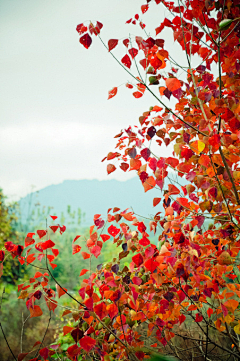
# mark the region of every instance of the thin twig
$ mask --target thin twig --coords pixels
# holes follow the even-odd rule
[[[50,312],[49,314],[49,318],[46,330],[45,331],[43,338],[39,347],[35,355],[35,359],[37,357],[42,346],[46,335],[50,324],[51,318],[51,310],[48,312]]]
[[[21,336],[20,340],[21,354],[23,351],[23,346],[22,348],[23,342],[23,336],[24,326],[26,322],[30,316],[29,314],[28,316],[24,321],[23,312],[22,314],[22,325]]]
[[[220,154],[222,159],[227,172],[229,178],[232,184],[233,188],[233,190],[237,203],[240,204],[240,202],[238,194],[234,181],[230,172],[230,170],[225,157],[222,150],[221,146],[220,145],[219,150]]]
[[[3,335],[4,338],[9,350],[11,353],[14,359],[15,360],[17,361],[17,359],[12,350],[9,344],[6,336],[2,326],[1,321],[0,322],[0,327],[2,331]],[[1,314],[1,309],[3,297],[3,295],[5,292],[5,288],[4,286],[1,299],[0,308],[0,316]]]

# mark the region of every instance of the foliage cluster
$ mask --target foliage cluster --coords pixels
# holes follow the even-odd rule
[[[162,196],[153,200],[153,206],[163,205],[165,213],[157,212],[153,219],[142,221],[133,212],[117,208],[109,209],[106,217],[96,213],[87,238],[77,235],[72,242],[72,254],[89,260],[89,266],[81,271],[82,283],[75,295],[67,290],[54,275],[59,250],[51,234],[58,232],[64,234],[66,227],[57,223],[57,216],[51,216],[53,224],[35,233],[28,233],[23,246],[5,242],[5,252],[18,259],[21,264],[31,264],[38,269],[30,280],[18,286],[19,298],[25,300],[31,318],[42,316],[41,301],[46,303],[49,313],[48,329],[52,314],[60,304],[59,299],[70,297],[72,305],[66,305],[62,315],[64,319],[63,331],[56,343],[50,346],[44,346],[44,338],[36,344],[34,361],[41,357],[45,360],[52,358],[75,360],[142,360],[157,352],[184,360],[237,360],[240,356],[240,265],[239,261],[240,181],[240,105],[239,100],[240,80],[240,5],[238,0],[189,0],[170,2],[163,0],[148,0],[141,8],[141,14],[151,10],[152,5],[158,6],[159,11],[167,10],[169,15],[156,28],[156,37],[150,37],[138,13],[126,22],[140,27],[143,36],[130,37],[123,40],[124,55],[120,61],[115,57],[114,50],[121,42],[117,39],[110,39],[106,46],[100,35],[103,25],[100,21],[79,24],[76,29],[80,35],[80,42],[87,50],[91,45],[93,36],[98,37],[111,54],[134,80],[125,84],[128,89],[136,88],[132,95],[139,100],[148,90],[158,103],[142,114],[139,119],[140,125],[121,130],[117,137],[116,151],[110,152],[104,159],[111,162],[106,166],[109,174],[116,170],[115,161],[120,163],[120,170],[137,172],[145,192],[151,191],[155,187],[160,189]],[[164,40],[158,37],[167,28],[173,32],[173,37],[186,55],[187,67],[182,66],[166,49]],[[104,244],[112,241],[117,249],[112,261],[98,264],[96,270],[92,267],[91,260],[100,257]],[[160,156],[162,143],[174,150],[171,157]],[[165,180],[174,173],[188,182],[184,187],[174,177],[165,187]],[[149,232],[155,234],[157,230],[161,232],[155,242],[150,241]],[[117,95],[118,87],[114,87],[109,93],[109,99]],[[199,65],[192,67],[193,56],[200,58]],[[212,224],[207,230],[203,227],[205,220],[211,220]],[[170,98],[175,100],[175,106],[169,107],[167,102]],[[19,361],[28,356],[28,352],[18,355]],[[80,243],[83,239],[88,250],[83,250]],[[177,74],[184,72],[184,79]],[[126,256],[131,260],[125,264]]]

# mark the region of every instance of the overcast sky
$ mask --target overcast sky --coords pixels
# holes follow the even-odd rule
[[[146,94],[143,98],[136,100],[125,86],[121,86],[115,99],[107,100],[109,90],[126,82],[130,77],[112,58],[95,36],[89,51],[79,44],[79,37],[76,31],[76,25],[86,20],[100,20],[104,25],[101,33],[105,42],[110,38],[124,39],[129,33],[144,36],[138,27],[131,25],[125,25],[125,21],[137,13],[141,14],[140,7],[143,2],[136,0],[40,0],[0,0],[0,71],[1,75],[0,120],[0,186],[6,195],[14,199],[24,196],[31,191],[32,184],[37,190],[49,185],[60,183],[66,179],[91,179],[96,178],[100,180],[113,178],[123,180],[134,175],[131,172],[127,174],[119,170],[108,176],[106,172],[106,163],[101,163],[101,159],[110,151],[114,150],[115,142],[113,138],[121,129],[130,125],[138,124],[138,117],[152,105],[157,105],[151,96]],[[167,14],[153,3],[150,9],[142,18],[148,24],[147,31],[154,35],[154,28],[158,26]],[[124,45],[114,50],[119,59],[125,54]],[[173,38],[168,37],[167,46],[174,47]],[[162,156],[166,150],[162,149]]]

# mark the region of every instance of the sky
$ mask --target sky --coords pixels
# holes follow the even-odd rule
[[[138,123],[139,116],[151,106],[157,104],[149,93],[140,99],[135,99],[124,85],[131,78],[115,61],[95,36],[91,46],[87,51],[79,42],[79,36],[75,29],[78,24],[90,20],[100,20],[104,26],[101,32],[102,38],[106,43],[110,38],[121,39],[137,35],[145,36],[138,27],[124,23],[138,12],[141,16],[140,6],[143,2],[136,0],[69,0],[0,0],[0,75],[1,79],[0,90],[0,187],[9,198],[16,200],[34,190],[38,190],[52,184],[57,184],[67,179],[111,179],[126,180],[135,175],[131,172],[125,173],[120,169],[108,176],[106,170],[107,163],[101,161],[109,151],[114,151],[116,142],[113,137],[122,129]],[[154,2],[148,12],[142,17],[147,26],[147,33],[155,35],[154,30],[168,14]],[[167,46],[175,50],[178,60],[183,56],[167,32],[165,36]],[[108,91],[116,86],[120,86],[116,98],[107,100]],[[126,52],[123,45],[119,45],[113,52],[120,59]],[[160,156],[166,154],[166,149],[162,148]]]

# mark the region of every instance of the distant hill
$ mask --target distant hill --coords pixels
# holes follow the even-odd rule
[[[46,215],[51,214],[56,214],[60,218],[63,211],[65,218],[75,211],[76,213],[75,218],[77,218],[77,209],[81,208],[81,226],[92,224],[94,214],[99,213],[106,216],[108,208],[118,207],[122,210],[132,207],[135,213],[148,217],[163,209],[159,206],[153,207],[152,201],[154,197],[162,197],[162,191],[154,189],[145,193],[142,185],[138,177],[122,182],[115,180],[68,180],[56,185],[51,185],[36,192],[30,194],[23,198],[19,201],[22,221],[24,224],[34,211],[34,217],[37,218],[37,213],[40,218],[44,207]],[[48,207],[54,207],[50,210],[47,210]],[[72,208],[68,209],[68,205]],[[85,212],[85,217],[82,216]]]

